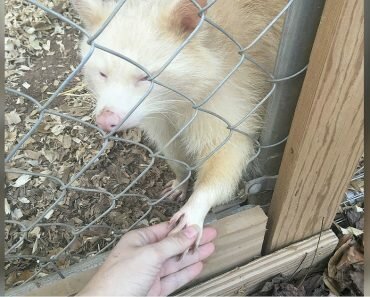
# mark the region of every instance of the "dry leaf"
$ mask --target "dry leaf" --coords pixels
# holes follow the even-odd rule
[[[63,147],[67,149],[70,148],[71,148],[72,140],[71,136],[67,135],[64,135],[63,138]]]
[[[10,145],[13,146],[17,136],[17,131],[10,132],[6,131],[5,132],[5,139],[12,144]]]
[[[25,150],[24,152],[26,157],[27,157],[34,160],[38,160],[41,155],[41,152],[39,151],[36,152],[31,150]]]
[[[40,235],[40,231],[41,231],[40,227],[36,226],[33,230],[32,228],[32,231],[29,232],[29,235],[32,237],[36,237]]]
[[[328,266],[327,273],[324,280],[326,284],[334,294],[345,292],[345,290],[350,290],[352,295],[357,295],[359,290],[361,290],[361,286],[358,286],[361,276],[357,272],[363,273],[364,257],[361,247],[352,237],[347,235],[345,238],[350,238],[346,241],[342,240],[339,247],[329,261]]]
[[[51,163],[52,163],[57,160],[58,156],[58,153],[54,151],[48,150],[46,150],[42,149],[42,152],[46,159]]]
[[[352,227],[349,227],[345,229],[342,229],[343,234],[352,234],[356,236],[361,236],[359,235],[363,234],[363,230],[360,230],[356,228]]]
[[[65,128],[65,126],[63,125],[57,125],[55,126],[51,129],[51,131],[52,133],[57,136],[61,134]]]
[[[12,219],[14,220],[18,220],[22,218],[23,216],[22,210],[17,208],[12,212],[11,213]]]
[[[362,252],[358,250],[357,246],[355,245],[351,246],[344,252],[344,253],[340,260],[337,264],[337,269],[343,269],[343,267],[348,266],[351,264],[364,264],[364,256]]]
[[[75,239],[69,247],[69,252],[73,253],[74,252],[78,251],[83,245],[83,243],[81,239],[81,237],[80,239],[79,237]]]
[[[19,124],[21,121],[21,119],[19,115],[16,111],[17,110],[14,110],[9,113],[6,113],[5,116],[5,124],[8,125],[12,125]]]

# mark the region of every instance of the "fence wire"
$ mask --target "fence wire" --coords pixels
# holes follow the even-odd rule
[[[206,11],[219,0],[210,1],[206,7],[200,7],[196,1],[190,0],[199,10],[200,22],[194,30],[154,75],[143,66],[121,53],[116,52],[98,43],[97,39],[121,9],[125,9],[126,0],[117,1],[115,9],[101,27],[94,34],[90,34],[82,27],[56,11],[34,0],[26,0],[31,4],[66,23],[86,37],[91,49],[79,64],[59,86],[55,92],[43,103],[30,95],[15,89],[7,88],[6,92],[10,95],[24,98],[32,105],[38,116],[37,120],[29,130],[10,150],[6,156],[5,161],[10,164],[30,137],[35,134],[48,116],[53,115],[94,130],[100,134],[102,143],[99,151],[83,165],[80,171],[64,182],[61,177],[34,172],[20,168],[6,168],[6,173],[25,175],[35,178],[46,178],[53,182],[58,190],[58,195],[34,221],[6,220],[6,224],[15,226],[18,230],[18,241],[5,251],[7,262],[26,260],[36,261],[37,265],[32,274],[24,280],[23,284],[43,275],[45,271],[55,271],[63,278],[63,274],[58,264],[58,260],[65,256],[72,244],[87,230],[93,228],[105,228],[109,230],[114,239],[96,254],[102,253],[112,247],[123,234],[134,228],[151,213],[154,207],[162,203],[170,195],[185,183],[192,177],[192,172],[198,168],[224,146],[236,132],[252,139],[255,147],[255,153],[250,162],[254,160],[264,148],[281,145],[287,139],[282,139],[276,143],[268,146],[261,146],[258,141],[239,128],[246,121],[271,98],[278,83],[292,79],[303,73],[307,69],[294,69],[289,77],[275,77],[255,61],[249,52],[265,35],[284,14],[292,4],[294,0],[289,0],[279,13],[257,36],[249,45],[242,45],[221,27],[206,16]],[[75,116],[53,110],[51,106],[65,89],[80,72],[96,50],[101,50],[120,58],[133,65],[147,74],[150,86],[145,94],[136,105],[113,131],[106,133],[98,127]],[[221,32],[235,45],[235,52],[239,54],[240,58],[238,62],[218,84],[211,93],[198,104],[190,98],[172,87],[159,82],[157,78],[172,62],[198,33],[201,28],[206,23]],[[183,97],[192,107],[194,113],[187,123],[172,137],[164,147],[156,151],[144,144],[116,136],[116,132],[126,121],[144,100],[149,96],[155,85],[160,86]],[[137,145],[146,151],[150,159],[142,172],[120,193],[114,194],[104,189],[80,187],[73,185],[106,151],[111,141],[120,142],[124,145]],[[242,65],[247,61],[254,63],[266,76],[271,84],[271,88],[264,98],[259,98],[258,104],[238,122],[234,124],[215,112],[209,111],[204,107]],[[206,113],[217,118],[225,123],[228,135],[209,155],[204,157],[201,162],[193,166],[180,161],[167,158],[163,155],[163,150],[174,142],[193,122],[200,113]],[[74,191],[78,193],[101,194],[109,196],[109,205],[106,210],[86,225],[78,227],[70,223],[47,223],[47,216],[66,198],[67,192]],[[175,162],[185,167],[188,173],[187,177],[175,188],[158,199],[154,199],[146,195],[142,195],[129,193],[130,189],[141,179],[146,175],[158,159]],[[71,236],[67,243],[56,255],[46,257],[20,253],[23,244],[30,239],[29,233],[36,228],[49,228],[53,226],[63,228],[69,232]],[[139,199],[147,204],[148,208],[142,216],[127,228],[119,229],[109,226],[103,226],[97,223],[114,209],[118,200],[124,199]]]

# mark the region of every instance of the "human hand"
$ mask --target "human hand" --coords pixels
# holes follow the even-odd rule
[[[189,227],[182,231],[176,234],[167,236],[171,229],[168,223],[163,223],[149,227],[132,231],[124,235],[98,271],[83,290],[79,294],[79,296],[85,296],[92,295],[97,296],[101,295],[118,296],[145,296],[149,295],[156,296],[166,296],[170,294],[192,280],[201,272],[203,265],[201,261],[205,259],[214,252],[214,245],[211,241],[215,239],[216,235],[216,230],[212,228],[204,228],[199,248],[193,253],[187,253],[183,259],[179,260],[178,256],[193,245],[200,230],[193,226]]]

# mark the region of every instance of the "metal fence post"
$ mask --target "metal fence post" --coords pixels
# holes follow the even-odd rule
[[[260,137],[260,142],[262,149],[257,161],[262,177],[248,182],[246,192],[250,195],[248,199],[250,204],[266,204],[271,200],[272,192],[276,178],[270,178],[277,175],[279,170],[281,161],[285,146],[285,142],[278,145],[272,145],[280,142],[286,138],[289,132],[294,112],[304,79],[304,73],[300,74],[293,78],[285,79],[305,68],[309,61],[309,59],[318,26],[320,22],[325,0],[295,0],[287,12],[283,30],[274,72],[274,76],[277,81],[277,87],[273,96],[268,102],[264,125]]]

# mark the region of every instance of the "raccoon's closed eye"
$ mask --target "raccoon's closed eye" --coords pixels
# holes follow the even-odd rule
[[[146,75],[141,77],[140,76],[139,81],[148,81],[149,77],[149,75]]]
[[[100,76],[104,78],[107,78],[107,75],[105,73],[101,72],[99,72]]]

